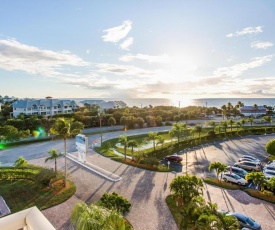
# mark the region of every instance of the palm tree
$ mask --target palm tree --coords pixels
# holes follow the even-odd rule
[[[227,107],[226,105],[222,105],[221,107],[223,116],[223,120],[225,115],[226,115]]]
[[[227,129],[228,125],[226,121],[221,121],[220,124],[221,127],[223,127],[225,134],[227,131]]]
[[[195,176],[192,176],[188,174],[184,175],[186,176],[178,176],[171,181],[170,188],[171,192],[177,197],[180,197],[185,205],[189,205],[188,204],[191,200],[193,197],[198,196],[202,194],[203,183],[201,179]]]
[[[247,122],[246,119],[241,119],[241,121],[240,121],[243,127],[244,127],[244,126],[246,123]]]
[[[160,144],[161,144],[161,145],[163,149],[163,145],[165,141],[163,136],[159,135],[157,138],[157,145]]]
[[[49,160],[54,160],[55,162],[55,173],[57,173],[57,159],[61,157],[64,157],[64,154],[60,153],[58,153],[56,149],[52,149],[48,152],[50,156],[49,157],[45,159],[45,163]]]
[[[201,134],[203,129],[201,125],[197,125],[194,127],[194,131],[198,133],[199,134],[199,138],[201,141]]]
[[[23,175],[23,170],[28,164],[28,161],[22,156],[18,157],[18,158],[14,163],[14,167],[19,168],[21,168],[22,169],[22,173]]]
[[[246,175],[246,179],[247,181],[252,180],[258,189],[261,190],[261,186],[265,184],[266,184],[266,178],[263,173],[264,172],[251,172]]]
[[[87,230],[91,229],[96,230],[124,230],[125,228],[125,222],[121,214],[114,210],[109,210],[103,207],[98,206],[93,204],[89,205],[86,204],[82,202],[78,202],[74,207],[71,214],[70,218],[71,222],[75,228],[77,230]]]
[[[137,147],[138,146],[138,142],[135,140],[130,140],[127,142],[127,146],[131,148],[132,158],[133,161],[134,159],[134,149],[133,151],[134,147]]]
[[[238,130],[242,125],[240,121],[238,121],[237,123],[236,121],[237,130],[238,132]]]
[[[218,179],[220,180],[221,178],[219,179],[219,177],[220,173],[225,172],[227,169],[227,165],[223,164],[220,162],[212,162],[209,166],[208,170],[211,171],[213,168],[216,172],[217,178]]]
[[[248,122],[249,120],[251,127],[254,121],[254,118],[250,117],[249,116],[248,120]]]
[[[178,122],[180,123],[174,123],[172,126],[171,131],[170,129],[169,134],[172,136],[176,136],[179,144],[180,138],[183,134],[183,133],[186,129],[186,123]]]
[[[210,125],[213,129],[214,132],[216,125],[215,121],[209,121],[208,123],[209,127]]]
[[[258,108],[258,105],[256,104],[253,105],[254,112],[254,116],[256,119],[256,112]]]
[[[127,142],[127,137],[125,133],[124,135],[120,135],[119,138],[118,143],[119,143],[124,147],[124,151],[125,161],[126,159],[126,152],[127,144],[128,140]]]
[[[64,147],[65,167],[65,172],[64,185],[66,188],[67,182],[67,148],[66,144],[67,138],[74,136],[80,133],[84,126],[81,122],[75,121],[71,120],[73,119],[58,118],[55,122],[53,126],[50,131],[51,133],[63,138],[64,143]]]
[[[228,125],[229,124],[231,128],[231,133],[232,131],[232,127],[234,123],[235,123],[233,119],[231,119],[228,121]]]
[[[152,140],[153,141],[154,153],[156,149],[155,150],[156,144],[157,143],[155,143],[158,136],[158,133],[156,132],[149,132],[148,135],[147,139],[148,141]]]

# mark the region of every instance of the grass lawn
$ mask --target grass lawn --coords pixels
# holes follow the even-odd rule
[[[12,180],[14,181],[6,180],[0,180],[0,193],[6,202],[10,209],[12,213],[20,211],[33,206],[37,206],[41,210],[45,209],[63,202],[70,198],[74,194],[76,190],[75,186],[72,182],[68,181],[66,190],[65,188],[61,189],[58,184],[55,184],[52,189],[45,188],[43,189],[38,189],[34,182],[30,180],[25,180],[21,179],[19,180]]]

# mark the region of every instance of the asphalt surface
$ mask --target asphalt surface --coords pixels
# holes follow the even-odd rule
[[[169,185],[173,178],[186,172],[202,177],[207,173],[207,169],[210,162],[217,161],[230,165],[237,161],[240,156],[249,154],[263,160],[266,158],[265,145],[268,141],[275,138],[275,135],[264,135],[262,136],[250,136],[243,138],[226,139],[222,141],[211,143],[191,149],[185,149],[181,154],[184,159],[181,166],[183,173],[161,173],[153,172],[136,168],[113,161],[98,154],[90,150],[88,157],[88,161],[113,173],[122,177],[122,180],[118,182],[111,182],[93,173],[70,161],[69,162],[70,179],[74,181],[77,187],[75,195],[65,202],[61,204],[43,211],[44,214],[57,229],[70,229],[69,217],[73,206],[80,200],[89,203],[98,201],[101,196],[104,192],[110,192],[114,191],[121,195],[125,196],[132,204],[131,212],[126,216],[133,225],[135,229],[147,230],[160,229],[178,229],[165,202],[166,195],[170,194]],[[233,191],[223,189],[208,185],[205,185],[204,196],[207,200],[217,203],[219,209],[242,212],[261,224],[264,230],[270,230],[274,229],[275,223],[275,205],[254,198],[239,190]],[[31,163],[49,167],[53,167],[55,163],[51,162],[43,163],[49,149],[54,148],[63,152],[63,140],[56,141],[44,142],[15,147],[0,151],[0,161],[5,162],[12,162],[22,155]],[[124,133],[122,130],[118,132],[106,133],[103,134],[103,140],[116,137]],[[146,129],[126,131],[128,136],[133,134],[148,133]],[[75,152],[75,147],[74,140],[68,140],[68,152]],[[63,163],[65,159],[59,159],[58,164],[58,168],[64,167]],[[89,136],[89,141],[100,138],[100,135]],[[153,131],[170,130],[170,127],[161,127]]]

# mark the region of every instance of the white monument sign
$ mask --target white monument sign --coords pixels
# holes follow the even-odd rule
[[[82,162],[86,162],[86,156],[88,149],[88,138],[86,136],[82,134],[78,134],[76,137],[76,148],[78,151],[78,161]]]

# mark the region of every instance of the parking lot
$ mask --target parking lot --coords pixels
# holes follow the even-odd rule
[[[88,157],[90,162],[123,178],[118,182],[111,182],[101,177],[70,161],[69,164],[70,178],[75,182],[77,189],[75,195],[65,202],[61,204],[43,211],[44,215],[49,219],[56,229],[70,229],[70,223],[69,219],[72,208],[77,202],[82,201],[89,203],[97,201],[103,193],[114,191],[130,200],[132,207],[130,213],[126,216],[133,225],[135,229],[145,230],[155,230],[178,229],[166,204],[165,200],[166,196],[170,194],[169,186],[172,180],[178,175],[185,175],[187,165],[187,172],[202,177],[208,171],[208,167],[211,162],[218,161],[232,166],[242,155],[251,155],[263,160],[266,158],[265,146],[268,141],[275,138],[275,135],[264,135],[262,136],[251,136],[240,138],[227,139],[185,150],[182,154],[183,161],[180,167],[182,172],[159,173],[136,168],[113,161],[94,152],[89,152]],[[246,214],[261,224],[264,230],[273,230],[275,223],[275,205],[249,196],[241,190],[227,190],[208,185],[205,185],[204,196],[207,200],[218,204],[218,208],[231,211],[237,211]],[[52,141],[54,142],[37,143],[24,146],[11,148],[0,153],[12,159],[19,155],[28,156],[35,153],[37,157],[28,157],[29,163],[50,167],[55,167],[52,162],[44,163],[47,150],[53,148],[62,149],[63,145],[62,141]],[[58,168],[64,167],[64,159],[58,159]],[[119,135],[113,132],[108,134],[108,136],[115,135]]]

